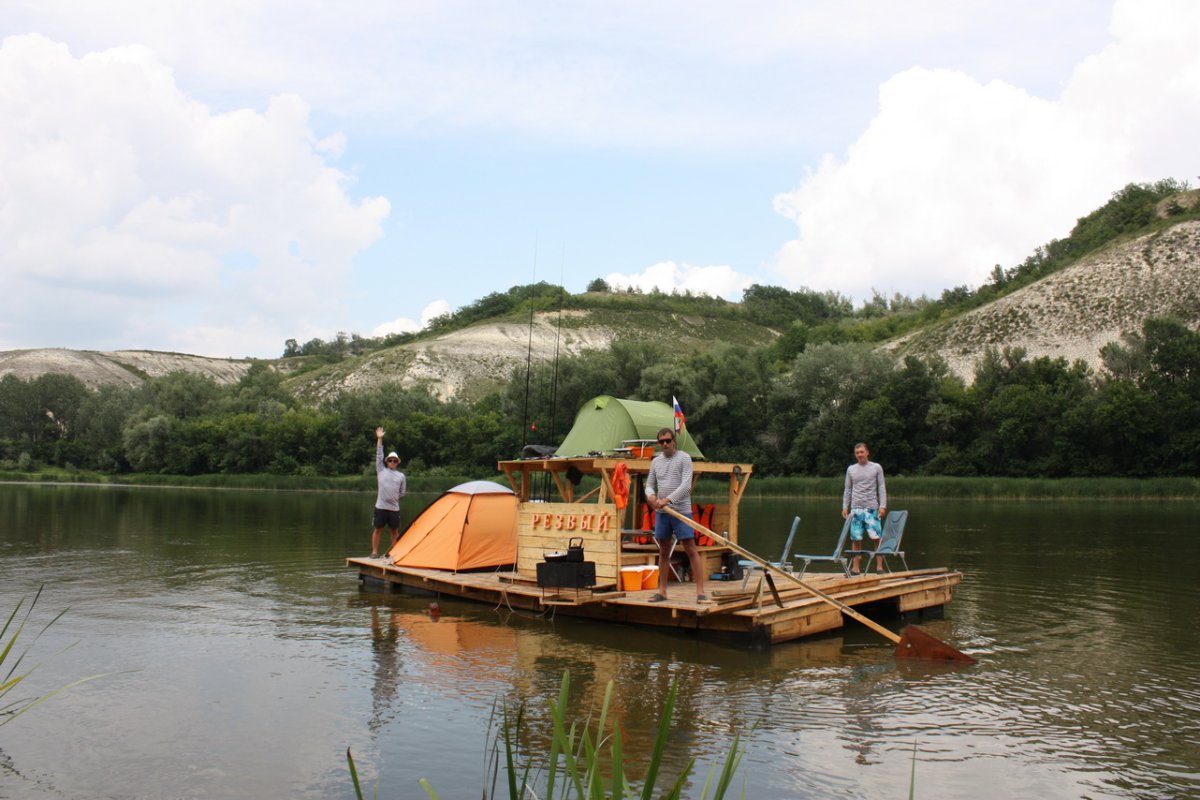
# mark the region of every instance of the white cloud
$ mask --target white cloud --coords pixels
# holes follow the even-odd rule
[[[744,5],[715,0],[612,0],[569,3],[475,2],[464,0],[424,3],[365,0],[342,4],[220,0],[189,4],[185,11],[160,0],[58,0],[28,4],[10,16],[11,22],[96,50],[132,41],[145,43],[182,73],[201,96],[251,97],[297,91],[319,108],[397,130],[487,129],[552,140],[630,147],[790,147],[799,136],[822,137],[842,112],[838,107],[848,92],[863,93],[867,103],[886,63],[917,63],[917,52],[938,47],[967,69],[1002,61],[1022,75],[1059,62],[1076,37],[1090,35],[1091,0],[911,0],[905,3],[854,0],[833,4],[776,0]],[[1010,58],[1010,42],[1019,36],[1027,43],[1019,59]]]
[[[422,310],[420,322],[407,318],[400,317],[376,326],[371,332],[372,337],[381,337],[395,333],[407,333],[420,331],[426,327],[433,318],[452,312],[448,302],[444,300],[438,300],[429,304]]]
[[[699,267],[686,264],[680,265],[673,261],[664,261],[652,265],[641,273],[630,275],[614,272],[604,278],[613,289],[637,288],[645,292],[656,290],[669,294],[686,292],[724,298],[735,301],[739,300],[743,291],[755,282],[754,278],[738,273],[728,266],[705,266]]]
[[[1112,27],[1115,42],[1079,65],[1057,100],[1040,99],[1001,81],[981,83],[957,71],[914,68],[894,76],[881,87],[878,114],[842,159],[829,154],[796,190],[776,197],[776,210],[797,223],[800,235],[779,251],[776,268],[788,284],[822,290],[831,289],[862,299],[874,291],[937,295],[944,287],[980,283],[997,263],[1009,268],[1023,260],[1035,247],[1067,234],[1076,218],[1098,206],[1127,182],[1194,176],[1195,132],[1200,126],[1200,5],[1188,0],[1121,0],[1114,9]]]
[[[348,176],[326,163],[342,146],[336,133],[320,141],[309,127],[307,105],[292,94],[273,97],[263,113],[246,108],[218,114],[178,89],[171,71],[144,47],[125,47],[74,57],[63,44],[32,34],[6,38],[0,46],[0,185],[0,274],[7,289],[0,297],[0,347],[26,341],[65,346],[86,338],[92,347],[136,345],[216,355],[276,355],[285,339],[334,325],[331,301],[348,281],[352,258],[379,237],[390,204],[379,196],[355,202],[348,195]]]

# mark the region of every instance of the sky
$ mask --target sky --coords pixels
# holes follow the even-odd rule
[[[736,301],[752,283],[839,293],[861,303],[876,294],[938,297],[945,288],[983,283],[996,265],[1013,267],[1129,183],[1173,178],[1200,185],[1200,3],[1195,0],[885,0],[718,2],[711,0],[490,0],[345,0],[339,4],[309,0],[0,0],[0,350],[54,347],[95,350],[152,349],[222,357],[278,358],[286,341],[419,330],[430,319],[516,285],[545,280],[577,293],[598,277],[615,286],[705,293]]]

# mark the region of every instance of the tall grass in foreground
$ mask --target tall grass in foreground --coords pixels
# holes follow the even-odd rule
[[[679,800],[696,762],[691,759],[667,789],[659,790],[662,763],[677,695],[677,684],[672,682],[660,717],[661,721],[645,778],[639,789],[628,779],[619,722],[613,721],[610,734],[606,728],[614,683],[608,682],[594,732],[586,724],[568,720],[569,671],[564,671],[557,700],[550,703],[552,734],[548,753],[523,753],[518,743],[524,726],[524,710],[520,707],[514,712],[504,709],[502,723],[494,735],[490,744],[485,774],[490,776],[492,785],[483,787],[483,800],[506,796],[511,800],[521,800],[526,797],[552,800],[558,794],[583,800],[621,800],[628,798]],[[744,752],[739,746],[739,737],[735,735],[720,772],[709,771],[699,797],[720,800],[729,792],[735,772]],[[356,795],[360,800],[364,797],[353,757],[348,748],[347,760]],[[441,800],[431,781],[423,777],[419,782],[431,800]],[[502,760],[506,795],[496,793]]]
[[[93,676],[75,681],[44,695],[17,696],[17,692],[23,688],[22,683],[39,666],[40,662],[20,671],[30,649],[42,635],[66,613],[67,608],[60,612],[37,632],[31,642],[21,652],[16,652],[16,646],[28,623],[44,587],[40,587],[32,600],[26,604],[26,597],[20,600],[0,629],[0,674],[4,674],[0,681],[0,726],[5,725],[40,703],[69,688],[100,676]],[[26,612],[20,614],[24,606]]]

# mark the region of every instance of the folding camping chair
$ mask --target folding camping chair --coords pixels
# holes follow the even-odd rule
[[[877,556],[883,557],[885,567],[888,572],[892,571],[887,561],[888,557],[895,556],[900,558],[906,572],[909,569],[905,558],[905,553],[900,548],[908,514],[907,510],[893,510],[888,512],[885,519],[880,539],[873,550],[864,549],[859,551],[849,550],[844,551],[844,556],[848,557],[861,556],[868,559],[867,566],[864,572],[869,570],[871,561]]]
[[[800,516],[796,516],[793,521],[779,560],[778,562],[770,562],[772,566],[782,569],[786,569],[785,564],[788,564],[788,554],[797,531],[801,520]],[[745,560],[740,560],[739,565],[743,571],[743,575],[742,586],[745,587],[750,576],[751,570],[762,569],[756,562]]]
[[[834,548],[830,555],[808,554],[797,553],[792,557],[796,560],[804,562],[799,572],[799,577],[803,577],[809,565],[813,562],[833,562],[839,564],[844,574],[848,577],[849,573],[848,559],[843,553],[850,529],[850,518],[846,518]]]

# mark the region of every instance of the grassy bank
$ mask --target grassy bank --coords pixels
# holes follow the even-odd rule
[[[117,486],[144,486],[190,488],[211,488],[264,491],[323,491],[376,492],[376,478],[373,473],[353,476],[314,476],[259,474],[218,474],[189,476],[150,474],[133,474],[113,475],[75,470],[46,470],[34,472],[0,472],[0,482],[59,483],[94,484]],[[460,476],[434,475],[419,476],[408,475],[408,492],[413,493],[438,493],[472,478]]]
[[[1200,478],[1068,478],[1064,479],[973,477],[917,477],[895,476],[887,478],[888,493],[893,497],[909,499],[982,499],[1016,500],[1085,498],[1094,499],[1200,499]],[[840,476],[832,478],[798,477],[754,477],[747,488],[746,497],[840,498],[844,481]]]
[[[889,494],[899,499],[982,499],[1015,500],[1084,498],[1091,499],[1144,499],[1189,500],[1200,498],[1200,478],[1075,478],[1059,479],[970,477],[918,477],[894,476],[887,479]],[[257,474],[221,474],[190,476],[147,474],[111,475],[73,470],[48,470],[32,472],[0,472],[0,481],[44,483],[91,483],[109,485],[236,489],[266,491],[336,491],[375,492],[375,474],[348,476],[312,476]],[[842,477],[755,477],[750,480],[745,496],[767,498],[841,498]],[[437,474],[409,474],[408,492],[435,494],[473,478],[469,476]],[[697,500],[722,501],[723,489],[715,481],[705,480],[697,484]],[[507,485],[504,477],[497,474],[486,478]],[[586,478],[580,489],[587,490],[593,485]]]

